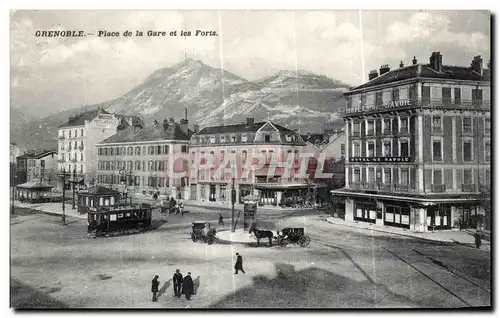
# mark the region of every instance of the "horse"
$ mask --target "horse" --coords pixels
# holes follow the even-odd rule
[[[272,239],[274,235],[272,231],[264,230],[260,230],[253,226],[249,228],[249,233],[251,233],[253,232],[257,239],[257,242],[260,247],[260,239],[264,238],[268,238],[269,240],[269,245],[272,246]]]

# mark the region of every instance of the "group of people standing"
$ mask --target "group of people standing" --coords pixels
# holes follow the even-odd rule
[[[173,282],[174,296],[180,298],[183,293],[188,301],[191,299],[191,295],[194,294],[194,284],[190,273],[189,271],[185,277],[182,276],[179,269],[177,269],[173,276]],[[153,294],[152,302],[156,302],[160,284],[158,275],[155,275],[154,279],[152,280],[152,284],[151,291]]]
[[[165,213],[168,211],[169,214],[175,213],[183,215],[184,213],[184,207],[182,202],[178,204],[174,197],[167,197],[166,200],[161,200],[160,204],[161,212],[161,213]]]

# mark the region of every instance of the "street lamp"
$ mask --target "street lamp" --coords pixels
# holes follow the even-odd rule
[[[75,166],[72,173],[72,177],[71,181],[72,187],[72,208],[74,211],[75,207],[75,192],[76,174],[76,166]]]
[[[231,227],[231,232],[235,232],[235,225],[234,216],[235,212],[234,207],[236,199],[236,191],[234,187],[235,185],[235,178],[233,175],[232,179],[231,194],[231,201],[232,207],[231,212],[232,210],[231,216],[232,220]]]
[[[66,225],[65,205],[65,194],[67,179],[70,175],[67,173],[66,172],[66,171],[63,167],[63,171],[59,175],[62,181],[63,185],[63,189],[62,206],[62,225]]]
[[[129,171],[128,175],[124,169],[123,169],[119,172],[121,176],[120,181],[123,186],[124,186],[122,194],[125,200],[125,204],[127,202],[128,188],[129,185],[131,185],[131,182],[128,180],[132,180],[132,171]],[[132,204],[132,199],[130,196],[130,204]]]

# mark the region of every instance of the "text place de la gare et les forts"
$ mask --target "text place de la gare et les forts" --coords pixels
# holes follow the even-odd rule
[[[179,36],[218,36],[217,32],[213,30],[199,30],[191,31],[181,30],[178,32],[177,30],[169,31],[153,30],[149,30],[144,32],[140,30],[135,30],[135,32],[129,30],[121,31],[115,31],[99,30],[97,34],[91,33],[86,32],[82,30],[65,31],[55,30],[38,30],[34,33],[36,37],[79,37],[92,36],[96,35],[99,37],[119,37],[121,36],[126,37],[139,36],[156,37]]]

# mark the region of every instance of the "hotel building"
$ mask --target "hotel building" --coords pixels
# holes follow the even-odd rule
[[[488,222],[481,207],[481,193],[489,193],[491,144],[490,137],[490,67],[484,70],[481,56],[474,57],[470,66],[461,67],[443,65],[441,52],[433,52],[428,64],[420,63],[414,58],[412,65],[404,66],[402,62],[394,71],[384,64],[379,71],[370,71],[369,81],[346,92],[347,106],[344,113],[346,139],[345,188],[331,191],[333,195],[345,198],[345,218],[349,221],[357,221],[406,228],[412,231],[423,232],[431,230],[470,227],[475,227]]]

